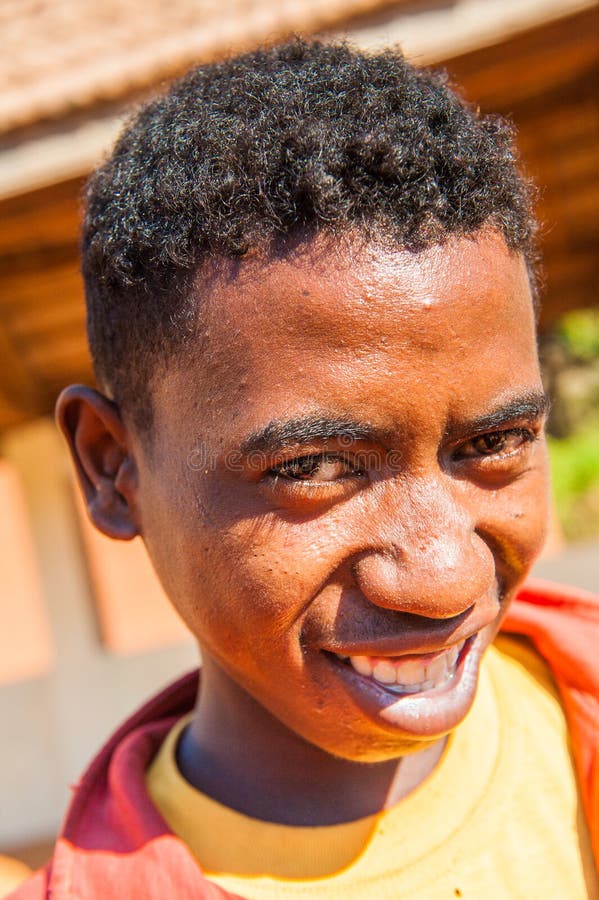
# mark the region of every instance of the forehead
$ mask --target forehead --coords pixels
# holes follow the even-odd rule
[[[533,310],[525,264],[521,257],[509,252],[500,236],[490,231],[475,238],[457,238],[422,252],[396,251],[349,241],[317,240],[279,258],[224,264],[199,284],[201,316],[200,339],[188,359],[166,376],[167,387],[174,379],[178,393],[201,398],[201,414],[217,422],[223,410],[239,424],[259,417],[281,418],[311,406],[315,410],[327,404],[340,411],[372,415],[377,403],[379,416],[393,418],[393,405],[401,394],[406,404],[433,407],[435,399],[445,404],[449,395],[484,406],[484,393],[499,395],[513,386],[526,389],[538,378]]]
[[[301,246],[295,252],[275,258],[248,260],[241,263],[225,263],[201,285],[201,316],[212,339],[204,349],[220,351],[219,340],[225,336],[223,328],[233,329],[230,336],[247,347],[252,343],[262,345],[276,333],[284,332],[290,338],[299,332],[305,345],[319,346],[324,341],[349,337],[355,342],[372,340],[388,331],[391,339],[401,338],[403,329],[417,320],[422,328],[465,308],[475,309],[480,330],[499,325],[497,313],[504,312],[506,323],[513,311],[513,299],[523,299],[528,312],[533,312],[524,260],[520,255],[510,253],[499,235],[491,231],[476,238],[456,238],[418,253],[405,250],[391,250],[378,245],[322,238]]]

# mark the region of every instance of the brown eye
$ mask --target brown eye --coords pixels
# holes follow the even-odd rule
[[[505,432],[497,432],[483,435],[473,440],[472,443],[473,448],[478,452],[485,455],[504,451],[507,444],[508,437]]]
[[[309,481],[313,483],[324,483],[333,482],[348,476],[361,474],[349,461],[341,457],[320,454],[301,457],[287,461],[276,466],[271,470],[271,475],[297,481]]]
[[[496,432],[486,433],[470,440],[458,448],[456,455],[458,459],[474,459],[483,457],[498,457],[509,456],[521,449],[525,445],[535,440],[535,433],[527,429],[520,428]]]
[[[308,456],[289,461],[277,467],[273,470],[277,474],[286,477],[298,480],[305,480],[315,476],[322,466],[322,459],[318,456]]]

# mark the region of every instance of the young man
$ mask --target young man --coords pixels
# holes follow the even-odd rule
[[[534,227],[527,184],[517,172],[509,130],[500,121],[482,118],[457,99],[439,75],[413,69],[396,53],[367,56],[339,46],[295,43],[198,69],[137,115],[89,186],[83,244],[89,335],[101,392],[73,386],[60,397],[57,416],[70,445],[91,518],[101,531],[119,540],[142,536],[165,590],[202,647],[201,679],[186,677],[153,700],[109,740],[77,787],[52,863],[14,896],[65,898],[309,898],[598,897],[592,847],[599,853],[599,678],[596,659],[599,611],[593,597],[548,587],[521,586],[545,539],[547,466],[543,435],[546,407],[534,341]],[[517,635],[489,647],[500,626]]]

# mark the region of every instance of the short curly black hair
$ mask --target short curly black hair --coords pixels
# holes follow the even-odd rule
[[[281,45],[193,69],[164,95],[144,105],[122,133],[111,156],[91,178],[87,187],[82,249],[89,340],[97,378],[142,429],[151,425],[150,385],[153,377],[188,340],[200,291],[191,289],[202,265],[210,256],[239,257],[306,234],[359,232],[368,239],[418,251],[456,235],[471,235],[487,224],[499,230],[511,250],[522,253],[534,274],[536,256],[531,187],[519,171],[511,126],[497,117],[482,116],[454,93],[443,73],[415,68],[396,49],[370,55],[341,44],[294,39]]]

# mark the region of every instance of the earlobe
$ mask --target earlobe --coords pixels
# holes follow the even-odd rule
[[[139,533],[136,510],[137,470],[129,448],[126,429],[116,404],[94,389],[80,385],[74,385],[65,389],[58,398],[56,406],[56,417],[58,425],[67,440],[80,485],[85,498],[89,516],[97,528],[109,537],[122,540],[130,540]]]

